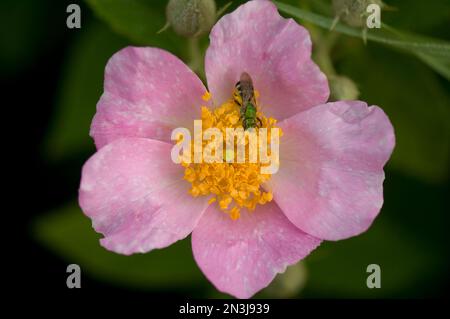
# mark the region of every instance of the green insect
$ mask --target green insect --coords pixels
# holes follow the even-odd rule
[[[257,117],[257,113],[256,102],[252,80],[249,74],[245,72],[243,72],[240,77],[240,80],[236,83],[235,88],[234,95],[234,101],[239,105],[240,109],[242,123],[245,130],[252,128],[258,127],[258,128],[262,126],[262,121]]]

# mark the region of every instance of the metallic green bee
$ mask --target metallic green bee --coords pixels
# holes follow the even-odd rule
[[[245,130],[252,128],[258,127],[258,128],[262,126],[262,121],[257,117],[257,113],[256,102],[252,80],[249,74],[245,72],[243,72],[240,77],[240,79],[235,86],[235,90],[233,94],[235,103],[240,106],[241,119]]]

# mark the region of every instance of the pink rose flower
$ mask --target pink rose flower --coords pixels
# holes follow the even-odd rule
[[[115,54],[106,65],[104,91],[100,99],[90,132],[98,150],[84,165],[78,199],[83,212],[92,219],[95,230],[105,235],[99,242],[107,249],[122,254],[145,253],[157,248],[163,248],[191,234],[193,255],[201,270],[217,289],[240,298],[249,298],[272,281],[276,275],[306,256],[324,240],[338,240],[357,235],[367,230],[381,209],[383,202],[383,167],[391,155],[395,142],[393,127],[384,112],[377,106],[370,106],[360,101],[343,101],[327,103],[329,92],[327,79],[311,59],[311,41],[307,30],[291,19],[283,19],[270,1],[257,0],[247,2],[232,13],[222,17],[212,29],[205,61],[206,76],[211,99],[207,104],[216,108],[230,103],[234,86],[243,71],[249,73],[259,94],[258,105],[264,114],[278,120],[277,125],[283,132],[280,142],[280,167],[277,173],[265,179],[254,175],[225,180],[228,186],[215,193],[215,172],[228,169],[223,165],[208,177],[208,184],[203,184],[196,170],[209,169],[201,164],[190,168],[171,162],[171,131],[178,127],[192,128],[194,119],[200,119],[206,89],[199,78],[179,59],[168,52],[155,48],[128,47]],[[228,206],[234,205],[234,218],[230,218]],[[218,200],[214,204],[210,196]]]

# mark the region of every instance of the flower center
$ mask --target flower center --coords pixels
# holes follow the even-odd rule
[[[230,216],[234,220],[239,219],[241,209],[245,208],[252,212],[257,205],[263,205],[272,200],[272,193],[263,189],[261,185],[271,179],[271,174],[264,174],[261,166],[267,166],[267,163],[262,163],[260,155],[256,161],[249,159],[250,153],[249,136],[244,134],[245,160],[238,160],[238,140],[232,149],[226,146],[227,141],[236,137],[227,135],[228,129],[240,129],[242,133],[245,123],[254,123],[254,133],[265,131],[267,135],[267,141],[271,141],[271,128],[275,128],[276,119],[265,117],[256,106],[256,118],[253,122],[247,118],[247,122],[240,107],[234,99],[230,99],[219,107],[211,110],[204,106],[201,107],[202,132],[213,127],[220,130],[225,137],[223,156],[223,162],[208,162],[204,160],[199,163],[187,162],[180,162],[185,168],[184,179],[191,183],[191,188],[189,192],[193,197],[204,196],[210,196],[209,204],[216,202],[219,208]],[[208,141],[202,140],[202,155],[204,159]],[[205,93],[204,100],[209,99],[209,93]],[[270,154],[270,144],[267,148]],[[260,128],[267,128],[261,131]]]

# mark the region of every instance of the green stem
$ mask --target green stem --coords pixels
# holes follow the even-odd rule
[[[333,47],[336,42],[338,36],[336,32],[329,32],[325,33],[315,25],[307,21],[304,21],[303,25],[307,28],[310,33],[314,46],[313,57],[315,61],[323,72],[327,75],[328,78],[336,75],[336,72],[332,62],[330,54]],[[308,11],[310,10],[310,6],[308,2],[303,2],[299,4],[302,9]]]
[[[203,64],[203,57],[199,44],[199,39],[197,38],[190,38],[188,41],[189,60],[190,58],[189,64],[190,68],[200,76],[202,76],[203,72],[202,68]]]
[[[331,58],[331,51],[339,35],[335,32],[330,32],[320,39],[320,41],[316,41],[316,48],[315,55],[316,61],[323,72],[329,77],[336,75],[336,71],[333,65]]]

